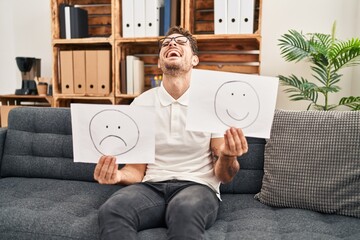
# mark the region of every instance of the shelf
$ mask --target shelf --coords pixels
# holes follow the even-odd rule
[[[112,44],[113,42],[113,41],[111,37],[107,38],[103,38],[99,37],[100,38],[87,38],[69,39],[53,39],[52,42],[53,45],[66,44],[72,44],[70,45],[77,44]]]
[[[51,96],[28,95],[21,95],[10,94],[6,95],[0,95],[0,101],[2,105],[23,105],[30,106],[28,105],[37,106],[52,106],[53,104],[53,97]]]
[[[126,74],[124,64],[127,55],[134,55],[144,62],[145,82],[145,91],[151,87],[151,78],[155,75],[162,74],[157,65],[159,51],[158,40],[164,36],[152,37],[122,38],[122,0],[51,0],[52,18],[53,84],[54,106],[68,106],[73,102],[86,102],[116,104],[130,103],[138,95],[128,95],[121,92],[121,86],[126,80]],[[254,34],[214,34],[214,0],[180,0],[180,25],[191,32],[197,40],[200,62],[196,69],[202,69],[250,74],[260,74],[260,69],[262,0],[255,0],[254,19]],[[64,94],[61,89],[62,83],[60,71],[61,66],[59,54],[64,50],[86,50],[111,50],[110,92],[108,96],[73,94]],[[83,5],[89,14],[89,38],[73,39],[59,39],[60,31],[58,6],[63,3]]]

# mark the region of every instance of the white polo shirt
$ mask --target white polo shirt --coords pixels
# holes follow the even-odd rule
[[[213,169],[213,162],[211,158],[210,141],[212,137],[224,137],[221,135],[213,135],[209,133],[185,131],[187,109],[189,98],[189,89],[179,99],[175,100],[165,89],[162,85],[145,92],[135,99],[132,104],[143,106],[154,106],[156,112],[155,163],[148,165],[143,181],[156,182],[176,179],[179,180],[186,180],[195,182],[209,186],[219,195],[220,181],[215,177]]]

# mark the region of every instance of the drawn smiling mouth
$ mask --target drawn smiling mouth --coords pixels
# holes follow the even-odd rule
[[[101,145],[104,140],[106,140],[106,139],[111,137],[120,139],[124,144],[126,147],[127,145],[127,143],[120,137],[116,135],[109,135],[105,137],[101,140],[99,145]]]
[[[249,112],[247,112],[247,114],[242,118],[232,116],[232,115],[227,108],[226,111],[229,117],[237,121],[241,121],[247,118],[249,114]],[[235,115],[237,115],[236,113]]]

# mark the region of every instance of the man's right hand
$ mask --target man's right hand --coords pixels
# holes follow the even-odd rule
[[[118,164],[116,164],[116,158],[113,156],[102,156],[96,166],[94,172],[94,179],[100,183],[101,184],[116,184],[120,182],[121,180],[121,173],[118,169]]]

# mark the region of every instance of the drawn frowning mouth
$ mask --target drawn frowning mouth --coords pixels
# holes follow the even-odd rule
[[[247,118],[249,114],[249,112],[247,112],[247,114],[242,118],[240,118],[232,116],[232,115],[227,108],[226,111],[229,117],[237,121],[241,121]]]
[[[101,140],[99,145],[101,145],[103,141],[107,139],[107,138],[111,138],[111,137],[120,139],[124,144],[126,147],[127,145],[127,143],[120,137],[116,135],[109,135],[105,137]]]

